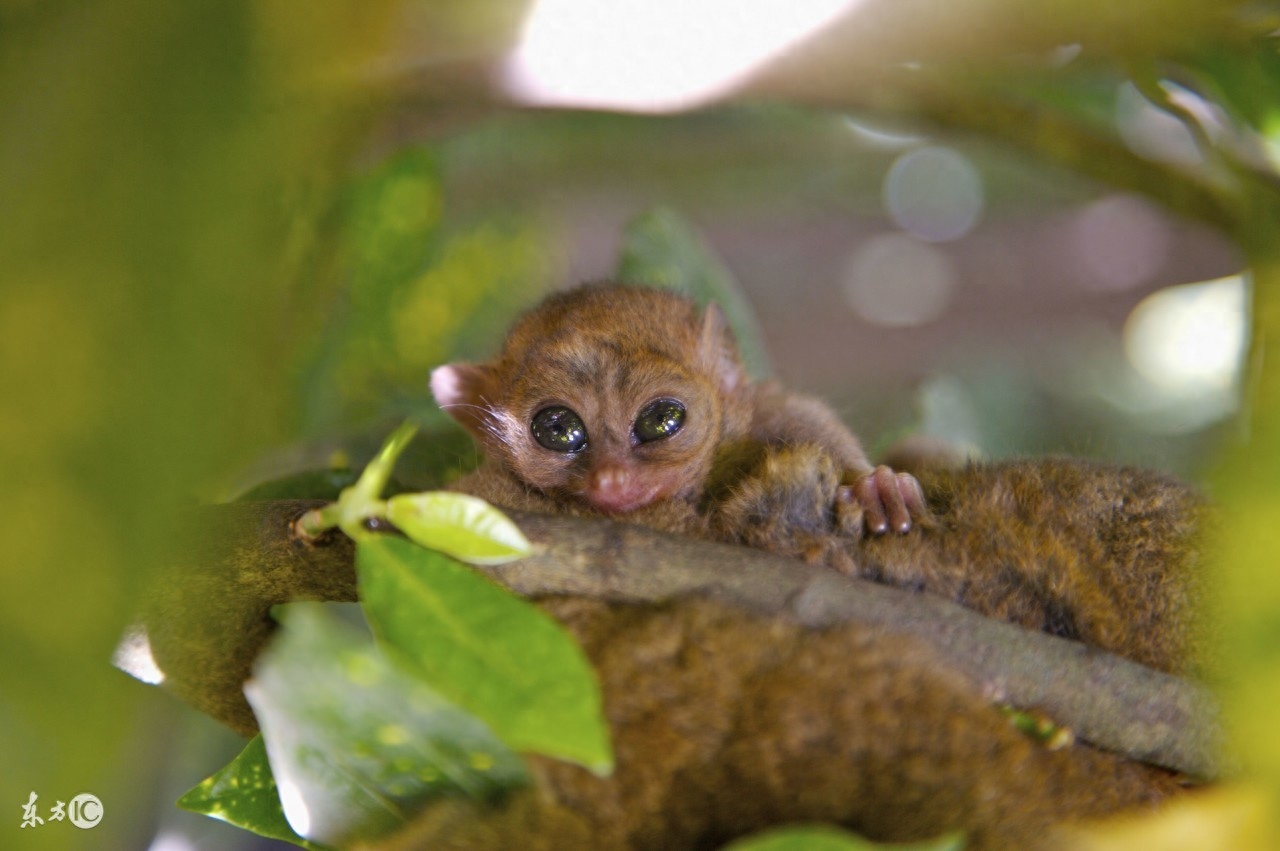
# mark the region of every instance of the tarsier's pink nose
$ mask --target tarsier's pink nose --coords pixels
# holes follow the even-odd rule
[[[589,471],[586,479],[585,496],[588,502],[599,510],[610,513],[621,513],[636,509],[652,501],[655,489],[641,480],[632,468],[616,464],[603,464]]]

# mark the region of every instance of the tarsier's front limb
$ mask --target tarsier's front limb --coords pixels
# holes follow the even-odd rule
[[[704,510],[715,537],[834,568],[848,574],[859,574],[856,548],[849,546],[869,533],[878,534],[874,524],[892,522],[894,511],[884,509],[884,492],[897,497],[897,512],[912,516],[916,525],[931,523],[922,490],[912,475],[895,473],[886,467],[858,477],[852,485],[844,484],[846,472],[828,451],[811,443],[792,447],[756,444],[725,459]],[[880,512],[879,520],[868,518],[867,502]],[[863,490],[863,500],[857,496],[860,486]]]
[[[839,485],[827,504],[848,518],[856,512],[863,528],[871,534],[882,534],[891,530],[900,533],[909,532],[914,522],[928,516],[928,510],[920,484],[911,473],[897,472],[887,466],[872,466],[859,442],[826,404],[816,399],[788,392],[771,382],[753,387],[751,437],[768,446],[796,450],[807,446],[817,448],[830,457],[840,470]]]

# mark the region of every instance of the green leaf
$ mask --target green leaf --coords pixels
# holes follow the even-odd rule
[[[325,846],[305,840],[292,829],[285,817],[262,738],[257,735],[231,763],[184,794],[177,803],[181,808],[218,819],[265,837],[282,840],[316,851],[324,851]]]
[[[399,495],[387,501],[387,518],[409,538],[426,547],[440,551],[465,562],[484,565],[500,564],[528,555],[531,549],[529,543],[518,527],[501,512],[483,500],[469,495],[444,492],[429,492]]]
[[[929,841],[904,844],[875,842],[831,826],[815,825],[800,827],[790,827],[767,831],[732,843],[725,847],[723,851],[960,851],[966,845],[963,836],[951,834]]]
[[[658,208],[639,217],[629,224],[625,232],[617,272],[618,279],[625,282],[672,288],[687,293],[701,303],[715,302],[721,307],[738,343],[747,370],[755,378],[764,378],[771,372],[769,359],[758,323],[749,304],[731,273],[701,240],[692,225],[673,210]]]
[[[244,692],[259,720],[285,814],[293,830],[307,839],[337,846],[384,835],[398,829],[431,800],[446,796],[461,796],[480,801],[493,801],[529,780],[522,760],[497,739],[484,723],[443,698],[351,628],[340,623],[327,605],[310,603],[283,606],[284,628],[257,664]]]
[[[370,536],[357,543],[357,563],[361,599],[376,636],[410,659],[425,680],[454,702],[485,721],[503,741],[518,751],[540,753],[576,762],[602,774],[612,769],[612,756],[596,677],[579,646],[553,619],[476,572],[441,555],[392,536]]]

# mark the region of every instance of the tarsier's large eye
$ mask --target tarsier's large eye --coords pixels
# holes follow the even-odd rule
[[[671,437],[682,428],[686,413],[685,406],[673,399],[663,398],[651,402],[642,409],[633,425],[633,431],[639,442],[646,443]]]
[[[549,450],[565,453],[577,452],[587,444],[587,433],[581,419],[574,411],[562,406],[553,406],[541,410],[534,415],[531,424],[531,431],[538,443]]]

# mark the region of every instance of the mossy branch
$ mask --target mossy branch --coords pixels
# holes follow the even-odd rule
[[[991,700],[1044,711],[1089,743],[1143,761],[1209,778],[1222,772],[1217,706],[1204,687],[1085,646],[987,618],[938,597],[856,580],[761,551],[675,536],[612,521],[510,512],[535,547],[534,555],[509,565],[482,568],[495,580],[526,597],[571,596],[626,604],[653,605],[700,597],[819,630],[843,624],[859,624],[883,634],[926,643],[949,669],[965,676]],[[239,689],[272,629],[269,607],[294,599],[353,601],[357,596],[351,542],[335,532],[310,542],[296,534],[293,523],[318,502],[277,501],[202,507],[191,512],[184,561],[143,615],[153,654],[171,689],[185,700],[246,734],[257,726]]]

